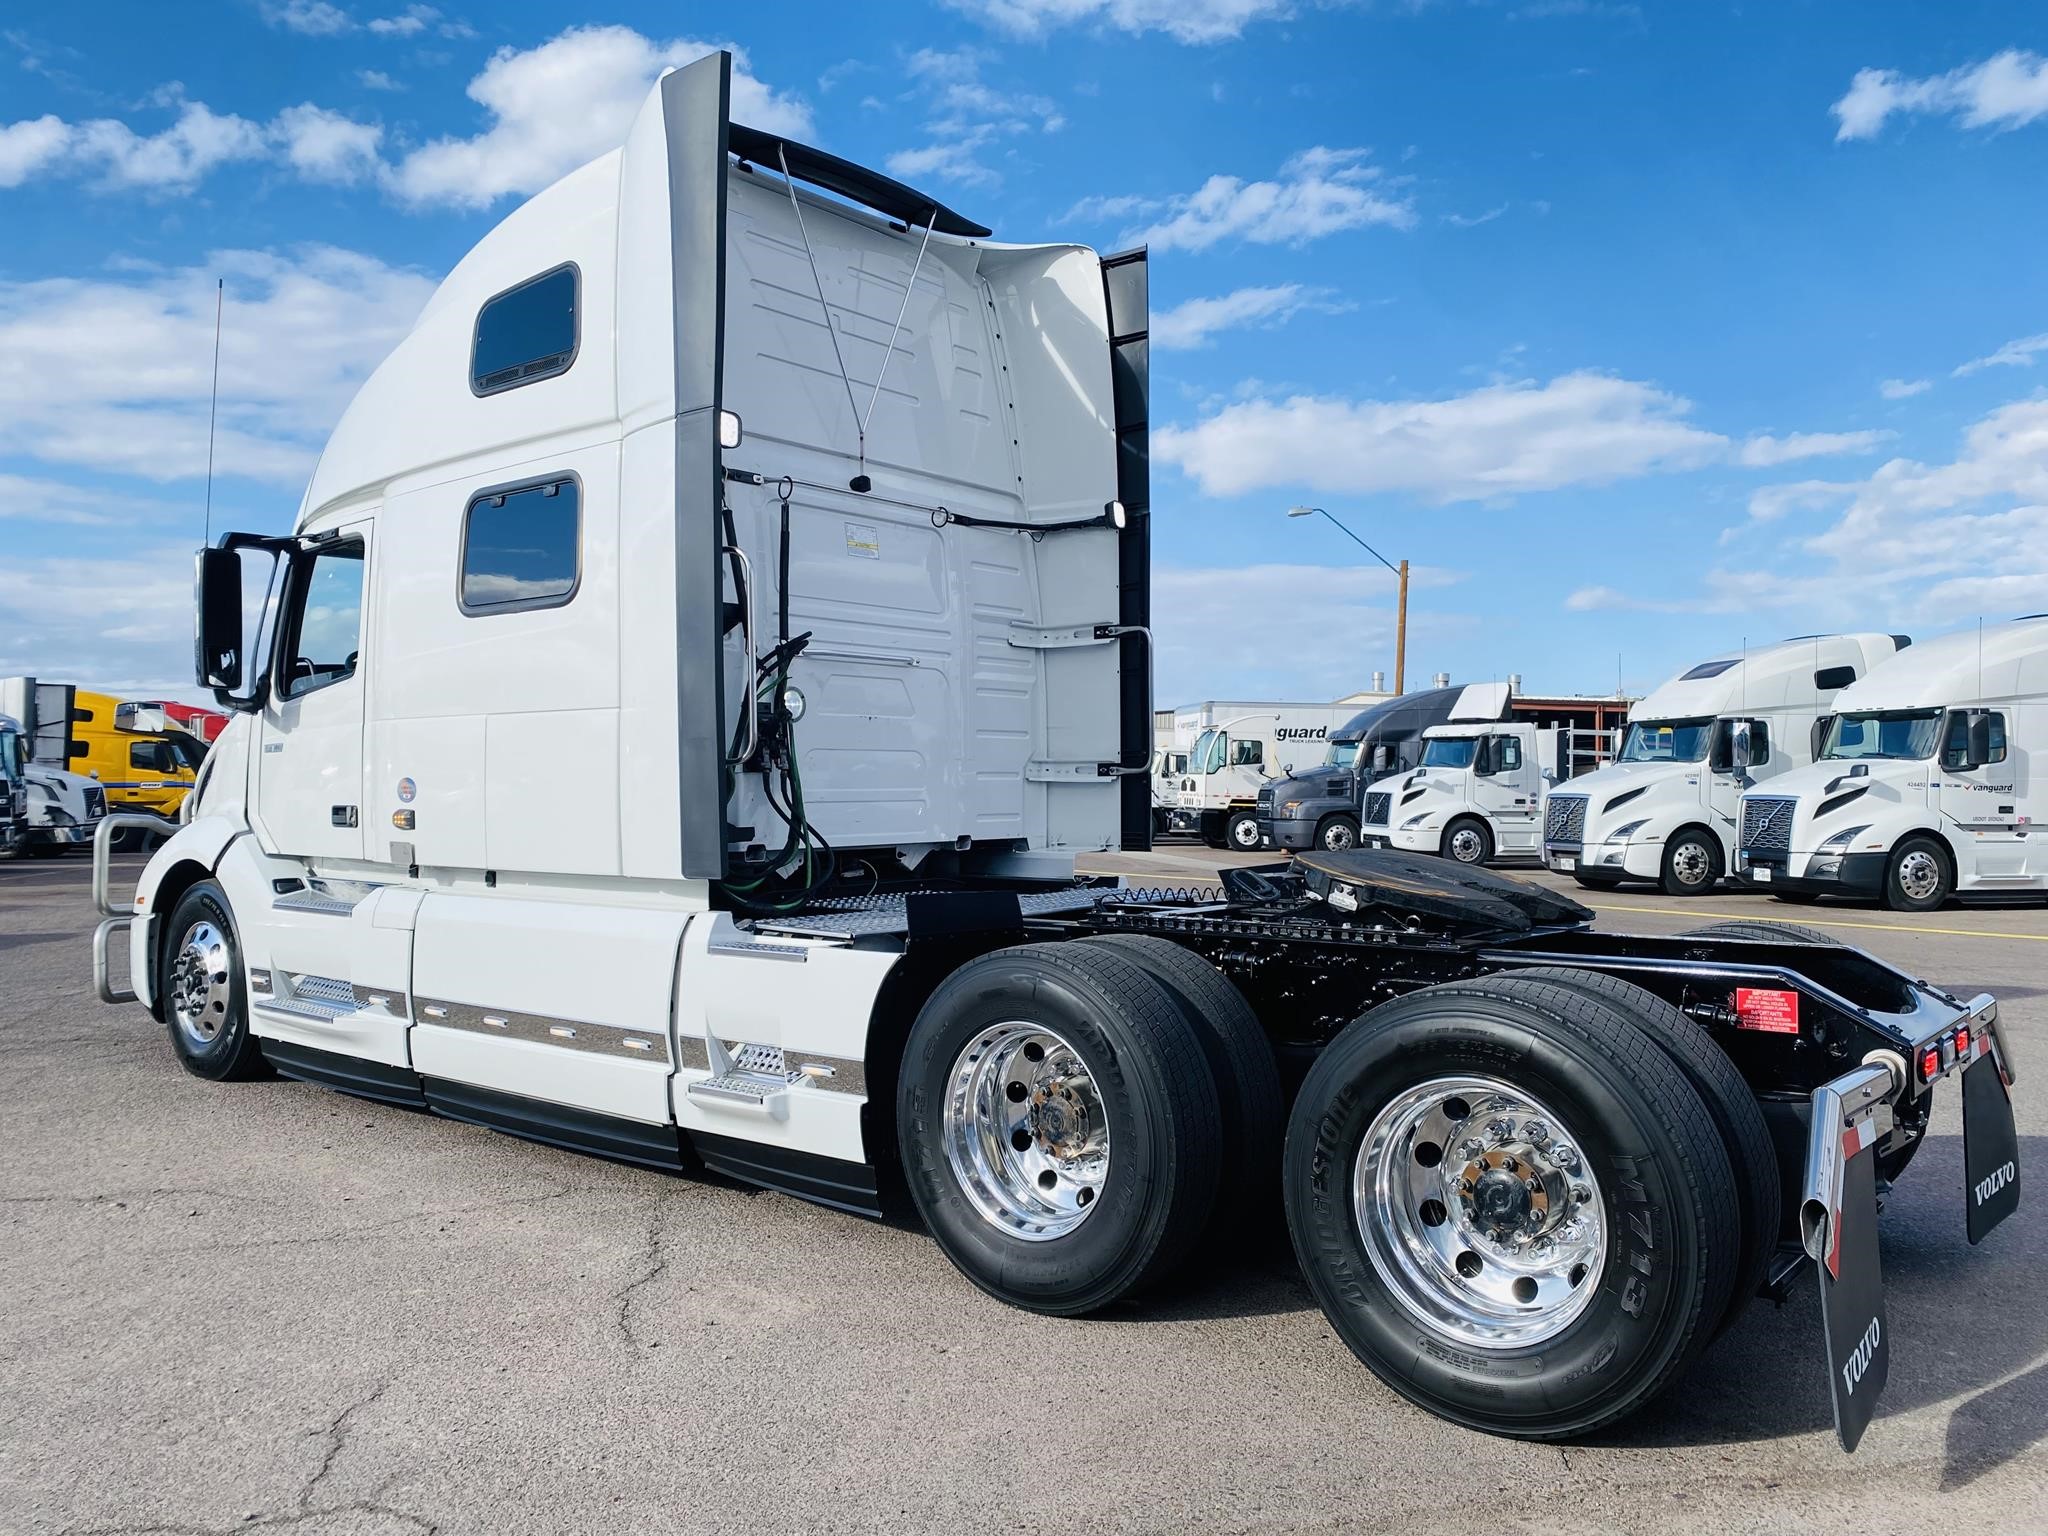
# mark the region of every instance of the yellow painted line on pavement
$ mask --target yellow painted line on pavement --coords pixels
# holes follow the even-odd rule
[[[1998,939],[2033,942],[2048,942],[2048,934],[2032,934],[1875,922],[1831,921],[1808,916],[1803,911],[1790,915],[1751,916],[1702,911],[1698,909],[1672,909],[1635,905],[1611,905],[1587,903],[1595,911],[1624,913],[1636,912],[1710,919],[1714,921],[1779,921],[1817,928],[1857,929]]]

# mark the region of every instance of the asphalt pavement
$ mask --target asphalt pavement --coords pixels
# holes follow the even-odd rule
[[[1634,1421],[1590,1443],[1539,1447],[1466,1433],[1404,1404],[1355,1362],[1322,1321],[1282,1239],[1254,1237],[1166,1294],[1089,1321],[1053,1321],[1002,1307],[959,1278],[925,1236],[723,1183],[631,1169],[285,1081],[213,1084],[185,1075],[143,1009],[105,1007],[91,995],[87,861],[0,863],[0,1220],[0,1532],[408,1532],[1429,1532],[1441,1536],[1608,1531],[2039,1531],[2048,1526],[2048,1197],[2038,1192],[1977,1250],[1964,1241],[1959,1109],[1953,1087],[1883,1219],[1892,1379],[1877,1420],[1853,1458],[1835,1448],[1822,1373],[1816,1300],[1753,1304],[1674,1390]],[[1747,895],[1677,901],[1646,891],[1599,895],[1601,926],[1666,931],[1729,915],[1770,914],[1821,927],[1948,987],[1997,993],[2016,1045],[2023,1168],[2039,1191],[2048,1160],[2048,908],[1952,908],[1920,918],[1832,905],[1795,910]],[[1211,878],[1223,855],[1188,847],[1097,861],[1151,883]]]

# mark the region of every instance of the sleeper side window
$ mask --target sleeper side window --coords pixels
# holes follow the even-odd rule
[[[572,476],[481,493],[471,501],[464,517],[459,606],[465,614],[478,615],[563,606],[573,599],[580,576],[580,485]]]
[[[282,698],[297,698],[354,676],[358,663],[365,564],[363,544],[356,542],[318,550],[295,583],[286,617],[287,642],[280,652],[279,685]]]
[[[579,270],[574,264],[566,264],[534,277],[488,300],[479,311],[474,332],[470,382],[476,395],[489,395],[567,372],[575,359],[579,338],[577,309]]]

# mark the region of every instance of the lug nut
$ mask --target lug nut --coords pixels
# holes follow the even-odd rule
[[[1540,1145],[1549,1140],[1550,1133],[1547,1124],[1539,1120],[1533,1120],[1524,1124],[1522,1132],[1524,1139],[1533,1144]]]
[[[1491,1121],[1488,1126],[1488,1133],[1497,1141],[1505,1141],[1513,1135],[1515,1130],[1515,1123],[1512,1119],[1501,1117]]]
[[[1564,1144],[1560,1144],[1550,1149],[1550,1160],[1560,1169],[1568,1172],[1576,1170],[1579,1164],[1579,1156],[1575,1148]]]
[[[1482,1157],[1486,1149],[1483,1143],[1476,1139],[1468,1139],[1461,1144],[1460,1151],[1461,1155],[1469,1161],[1475,1161]]]

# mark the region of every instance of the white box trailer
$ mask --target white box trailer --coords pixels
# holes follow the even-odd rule
[[[1954,895],[1985,898],[2048,890],[2048,782],[2031,772],[2033,752],[2048,752],[2048,615],[1943,636],[1904,653],[1837,695],[1818,760],[1743,797],[1737,874],[1744,884],[1792,902],[1811,902],[1828,893],[1879,899],[1895,910],[1932,910]]]
[[[1207,701],[1175,711],[1175,731],[1191,740],[1189,756],[1169,822],[1171,830],[1198,833],[1210,847],[1252,851],[1261,845],[1258,806],[1261,789],[1323,758],[1330,731],[1339,729],[1360,712],[1356,701],[1329,703],[1237,701]]]
[[[1674,897],[1706,894],[1735,866],[1737,820],[1742,793],[1814,761],[1818,727],[1840,692],[1888,663],[1911,643],[1907,636],[1873,632],[1799,637],[1776,644],[1729,652],[1701,661],[1651,692],[1634,706],[1617,761],[1547,795],[1543,853],[1550,868],[1573,875],[1582,886],[1606,890],[1628,879],[1653,881]]]
[[[1149,829],[1144,261],[1009,244],[887,177],[728,121],[729,56],[665,75],[623,146],[517,210],[459,264],[338,425],[289,536],[230,535],[198,557],[198,676],[235,715],[130,899],[109,890],[112,836],[154,818],[108,816],[95,842],[95,982],[106,1000],[140,999],[197,1076],[283,1074],[664,1170],[701,1167],[856,1212],[882,1210],[881,1167],[900,1168],[911,1206],[967,1280],[1013,1305],[1055,1314],[1093,1313],[1171,1275],[1278,1195],[1332,1328],[1385,1381],[1443,1416],[1506,1435],[1571,1436],[1630,1414],[1685,1371],[1732,1310],[1817,1257],[1844,1439],[1852,1445],[1881,1383],[1874,1193],[1921,1145],[1938,1083],[1963,1076],[1969,1164],[2018,1156],[1996,1002],[1953,997],[1855,952],[1750,935],[1606,936],[1574,902],[1497,876],[1394,853],[1311,853],[1294,870],[1232,870],[1223,897],[1132,893],[1072,877],[1077,850],[1144,842]],[[1300,1088],[1289,1113],[1275,1042],[1314,1060]],[[1973,1238],[2017,1204],[2015,1179],[1970,1214]],[[1784,1020],[1831,1049],[1787,1050]]]

